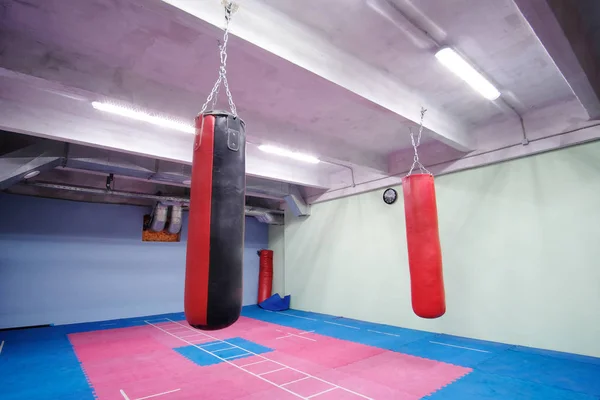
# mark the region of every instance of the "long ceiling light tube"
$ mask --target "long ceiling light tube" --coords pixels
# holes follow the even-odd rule
[[[488,100],[495,100],[499,98],[501,94],[496,87],[466,61],[455,51],[449,47],[444,47],[436,52],[435,57],[447,68],[468,84]]]
[[[317,164],[321,161],[319,159],[313,156],[288,150],[274,146],[270,145],[261,145],[257,148],[262,151],[267,153],[300,161],[313,164]]]
[[[195,128],[191,125],[171,119],[151,114],[131,108],[109,103],[95,101],[91,103],[93,108],[102,111],[139,121],[145,122],[165,128],[172,129],[186,133],[195,133]]]
[[[405,15],[394,3],[387,0],[367,0],[367,5],[377,13],[381,15],[400,29],[412,39],[425,47],[428,43],[439,49],[435,52],[435,56],[443,65],[487,99],[492,101],[498,99],[501,94],[499,90],[460,55],[460,54],[450,47],[442,45],[425,30],[418,26]]]

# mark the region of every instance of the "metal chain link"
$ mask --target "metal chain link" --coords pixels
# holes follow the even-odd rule
[[[227,46],[229,35],[229,27],[232,15],[237,10],[237,6],[231,1],[227,1],[223,0],[222,2],[225,8],[225,16],[226,24],[223,39],[223,43],[219,45],[220,53],[220,61],[219,76],[214,85],[205,103],[204,103],[200,112],[201,114],[205,112],[209,103],[213,100],[212,106],[215,107],[217,102],[220,85],[223,83],[226,93],[231,112],[235,116],[237,116],[237,110],[230,91],[226,74],[227,54]]]
[[[428,171],[424,165],[420,162],[418,152],[418,147],[420,144],[423,128],[423,124],[424,116],[427,110],[421,107],[421,114],[420,125],[416,142],[415,141],[414,133],[412,129],[410,129],[410,135],[412,144],[414,151],[413,163],[407,175],[405,176],[410,176],[414,169],[417,165],[421,173],[425,172],[431,175],[434,175],[429,171]]]

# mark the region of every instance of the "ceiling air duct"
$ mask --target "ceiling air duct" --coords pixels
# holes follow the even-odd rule
[[[170,206],[181,209],[189,206],[189,198],[173,196],[167,196],[144,193],[138,193],[94,188],[70,185],[38,182],[28,182],[26,186],[57,190],[69,191],[103,195],[109,195],[132,198],[136,198],[154,200],[158,202],[153,214],[156,215],[156,229],[160,228],[158,220],[162,221],[162,207],[166,208]],[[270,209],[266,208],[245,206],[245,216],[253,216],[263,223],[278,225],[284,225],[284,216],[282,210]],[[165,216],[165,224],[162,225],[164,230],[167,218]],[[154,230],[151,225],[149,229]],[[174,225],[176,221],[171,221]],[[154,215],[152,221],[154,223]],[[179,214],[179,211],[174,212]],[[175,224],[172,228],[175,229]],[[169,224],[168,230],[171,224]]]
[[[167,231],[172,234],[176,234],[180,232],[182,225],[182,212],[183,208],[179,205],[174,205],[170,207],[170,216],[169,221],[167,227]]]
[[[152,213],[151,218],[149,225],[149,229],[154,232],[161,232],[164,230],[167,218],[168,206],[161,203],[157,203]]]

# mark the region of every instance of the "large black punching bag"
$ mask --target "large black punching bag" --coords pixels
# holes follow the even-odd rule
[[[186,321],[195,328],[205,330],[216,330],[231,326],[239,317],[242,305],[242,284],[245,210],[245,123],[238,117],[226,112],[209,111],[199,115],[196,119],[196,134],[194,144],[188,232],[184,302]]]

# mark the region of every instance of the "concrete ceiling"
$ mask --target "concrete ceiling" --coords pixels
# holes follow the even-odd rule
[[[421,158],[436,174],[477,166],[600,138],[596,118],[600,117],[597,38],[599,8],[584,0],[576,8],[561,0],[445,0],[442,8],[438,0],[394,0],[391,5],[397,10],[400,22],[393,23],[373,10],[368,4],[381,0],[329,0],[325,8],[322,0],[242,0],[234,16],[229,47],[228,76],[239,114],[246,122],[248,135],[247,170],[249,176],[302,186],[309,202],[316,202],[399,183],[399,176],[410,167],[412,156],[408,129],[417,126],[421,106],[427,107]],[[187,164],[191,162],[192,136],[101,113],[90,106],[91,100],[108,100],[138,107],[192,123],[218,74],[218,42],[222,36],[223,10],[219,0],[89,0],[81,3],[58,0],[0,0],[0,129]],[[487,101],[439,64],[434,56],[438,44],[454,46],[496,85],[502,93],[500,100]],[[265,154],[256,148],[265,142],[316,155],[325,162],[310,165]],[[576,15],[585,29],[574,29],[571,22]]]
[[[400,11],[427,30],[437,42],[458,48],[483,72],[492,79],[499,89],[521,112],[568,98],[573,94],[564,80],[512,1],[500,0],[444,0],[441,8],[439,0],[424,0],[416,1],[398,0],[394,3]],[[432,58],[436,49],[430,41],[422,43],[403,32],[371,9],[367,0],[331,0],[327,2],[327,7],[340,12],[321,12],[324,3],[318,0],[304,0],[301,8],[295,0],[264,0],[267,4],[295,17],[328,38],[332,43],[392,75],[395,79],[404,83],[413,91],[421,93],[429,103],[442,108],[452,115],[471,123],[487,123],[492,117],[504,115],[503,110],[493,103],[485,99],[451,74]],[[360,20],[360,29],[356,28]]]

